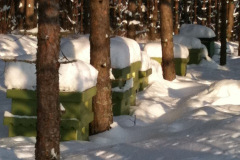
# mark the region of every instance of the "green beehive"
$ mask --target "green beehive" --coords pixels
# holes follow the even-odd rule
[[[214,53],[215,53],[215,49],[214,44],[215,37],[211,37],[213,38],[198,38],[202,41],[200,42],[205,45],[208,51],[208,55],[209,57],[213,57]]]
[[[181,76],[185,76],[187,71],[187,63],[189,62],[189,58],[174,58],[174,62],[175,66],[176,75]],[[158,59],[157,61],[161,64],[162,63],[162,59]],[[151,58],[152,59],[156,60],[157,59]]]
[[[112,71],[113,75],[114,75],[115,79],[124,79],[126,80],[132,78],[135,80],[137,77],[138,79],[138,71],[139,71],[141,67],[141,63],[140,61],[138,62],[132,63],[131,65],[122,69],[114,69],[113,67]]]
[[[187,64],[189,60],[189,58],[184,59],[182,58],[174,58],[175,67],[176,75],[181,76],[185,76],[187,71]]]
[[[189,49],[189,60],[188,64],[199,64],[201,62],[202,58],[202,56],[203,48],[199,48],[201,49]]]
[[[126,81],[132,78],[133,78],[133,89],[127,92],[127,91],[123,93],[113,92],[113,94],[128,94],[128,92],[130,93],[129,96],[124,99],[121,99],[120,96],[118,98],[114,98],[114,95],[113,98],[113,107],[114,115],[130,114],[129,113],[129,109],[130,105],[135,105],[136,99],[136,93],[139,89],[139,71],[141,67],[141,61],[133,63],[130,66],[122,69],[112,69],[112,72],[115,78],[115,80],[112,80],[112,88],[116,87],[123,88],[126,83]],[[131,91],[134,90],[135,90],[135,92]]]
[[[74,130],[77,129],[77,133],[76,131],[77,136],[73,139],[70,138],[75,136],[71,136],[68,138],[65,133],[64,135],[65,135],[63,140],[88,140],[88,135],[89,126],[88,128],[89,123],[93,120],[92,103],[92,98],[96,93],[96,87],[93,87],[83,92],[60,92],[59,95],[60,99],[60,103],[64,106],[65,110],[64,114],[61,116],[62,120],[66,121],[70,121],[71,119],[75,119],[79,121],[77,127],[73,127]],[[7,97],[12,99],[12,105],[11,112],[13,115],[26,116],[36,116],[37,114],[36,92],[31,90],[30,90],[11,89],[13,90],[7,90]],[[68,127],[61,125],[62,131],[64,128],[69,129]],[[32,125],[24,124],[21,126],[30,126]],[[12,120],[11,122],[13,123],[16,121]],[[18,125],[12,124],[13,126],[17,126]],[[15,133],[10,133],[14,136]],[[17,135],[18,132],[19,131],[15,131]]]
[[[131,106],[135,106],[136,104],[136,96],[137,92],[139,92],[140,85],[140,81],[138,80],[139,81],[135,81],[132,88],[131,89],[130,104]]]
[[[151,59],[156,60],[160,65],[162,62],[162,58],[158,57],[151,57]]]
[[[148,78],[150,74],[151,76],[152,72],[152,68],[149,69],[145,71],[139,71],[139,91],[143,91],[148,85]]]
[[[130,105],[131,89],[127,90],[123,92],[120,92],[112,91],[112,98],[113,110],[113,114],[114,116],[123,115],[128,115],[130,111],[129,112],[130,108]]]
[[[4,125],[7,125],[9,128],[9,137],[21,136],[32,137],[36,136],[36,127],[37,117],[35,116],[24,116],[14,115],[9,117],[7,116],[4,117]],[[79,120],[75,119],[62,119],[61,122],[60,129],[61,137],[61,141],[76,140],[78,139],[78,135],[80,130],[78,129],[82,126],[79,126]],[[80,135],[84,135],[82,137],[86,139],[80,139],[83,140],[87,140],[86,134],[80,133]]]

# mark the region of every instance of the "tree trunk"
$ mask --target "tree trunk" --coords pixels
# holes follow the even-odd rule
[[[156,36],[157,29],[156,31],[158,16],[158,4],[157,0],[150,1],[152,2],[151,8],[153,8],[152,11],[151,23],[149,29],[150,30],[149,35],[149,39],[155,41],[153,40],[157,40],[156,39],[157,34]]]
[[[135,14],[137,9],[136,0],[129,0],[128,5],[128,9],[130,12],[129,14],[128,12],[127,19],[128,23],[127,28],[127,37],[133,39],[137,38],[136,37],[136,27],[134,23],[133,24],[133,20],[135,20]]]
[[[219,40],[219,26],[220,12],[220,0],[215,0],[216,15],[215,18],[215,30],[216,40]]]
[[[197,4],[197,0],[194,0],[194,24],[197,24],[197,9],[198,5]]]
[[[83,34],[84,32],[83,18],[83,15],[84,11],[83,6],[84,0],[81,0],[80,4],[81,2],[80,11],[80,33]]]
[[[172,11],[172,7],[171,0],[161,0],[160,9],[161,30],[161,35],[162,53],[162,59],[163,75],[164,79],[171,81],[175,79],[176,77],[174,62],[173,43],[173,34],[172,36],[173,30]]]
[[[211,21],[212,9],[211,8],[212,4],[211,0],[208,0],[208,8],[207,21],[207,25],[210,29],[211,27]]]
[[[26,11],[26,21],[25,19],[26,23],[26,29],[30,29],[34,28],[34,0],[26,0],[26,5],[25,3],[26,7],[25,5]]]
[[[185,24],[186,22],[188,24],[189,23],[189,19],[188,8],[188,4],[187,0],[185,0],[183,3],[184,7],[183,5],[184,9],[183,7],[184,10],[183,12],[184,14],[183,13],[184,16],[182,17]]]
[[[175,10],[174,14],[175,12],[175,18],[174,29],[174,33],[176,36],[179,32],[179,1],[177,0],[175,0]]]
[[[206,25],[206,0],[203,0],[202,3],[202,25]]]
[[[37,131],[35,156],[36,160],[48,160],[52,159],[56,160],[60,159],[60,150],[59,146],[60,136],[60,122],[59,87],[59,62],[58,62],[60,46],[60,37],[59,14],[59,0],[39,0],[39,10],[38,33],[38,41],[37,60],[36,64],[37,78]]]
[[[222,4],[221,13],[221,44],[220,59],[220,65],[225,65],[226,63],[226,9],[227,7],[226,0],[221,0]]]
[[[8,15],[7,14],[8,10],[4,10],[6,11],[2,11],[0,12],[1,16],[1,20],[2,19],[0,23],[0,32],[1,34],[5,34],[9,31],[7,29],[8,27],[8,22],[7,18],[8,20]],[[8,2],[1,1],[1,10],[4,6],[5,5],[7,4],[4,4]]]
[[[109,0],[91,0],[90,3],[90,43],[90,54],[91,58],[90,62],[98,71],[97,88],[97,92],[96,96],[94,96],[93,100],[93,104],[94,120],[91,124],[91,134],[96,134],[110,129],[110,125],[113,120],[112,110],[111,91],[110,70],[111,66],[110,57],[110,40],[109,36],[110,32],[109,11]]]
[[[90,16],[89,12],[90,8],[90,3],[89,5],[90,1],[91,0],[84,0],[83,7],[84,13],[83,11],[83,16],[84,30],[84,34],[89,34],[90,32],[90,28],[89,17],[90,19],[89,14]]]
[[[234,23],[234,15],[233,17],[234,9],[234,1],[233,0],[229,0],[229,5],[228,16],[227,31],[227,41],[230,41],[232,36],[232,32]]]
[[[240,25],[238,25],[238,41],[240,45]],[[240,22],[240,9],[239,7],[238,14],[239,12],[238,18],[238,22]],[[239,44],[238,51],[238,56],[240,56],[240,46]],[[238,1],[240,5],[240,0],[238,0]]]

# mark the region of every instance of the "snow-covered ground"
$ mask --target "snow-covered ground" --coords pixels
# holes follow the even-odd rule
[[[238,95],[240,92],[240,58],[236,56],[236,51],[237,44],[229,43],[234,48],[235,46],[235,52],[227,56],[227,66],[219,66],[219,54],[215,55],[211,61],[204,60],[198,65],[188,65],[186,78],[178,76],[173,82],[163,80],[161,73],[161,67],[153,60],[150,65],[153,67],[153,73],[150,78],[151,85],[143,91],[138,93],[136,106],[132,106],[131,111],[132,115],[119,116],[115,117],[112,125],[112,129],[103,133],[97,135],[91,136],[89,142],[75,141],[61,142],[61,156],[63,160],[86,159],[96,160],[109,159],[152,160],[240,160],[240,99]],[[6,96],[6,87],[4,84],[4,73],[5,63],[0,60],[0,160],[7,160],[23,159],[27,160],[34,159],[34,148],[35,138],[19,137],[11,138],[7,138],[7,127],[3,126],[3,114],[5,110],[10,110],[11,102]]]

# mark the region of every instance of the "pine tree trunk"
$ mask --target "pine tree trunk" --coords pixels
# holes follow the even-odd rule
[[[83,6],[83,10],[84,10],[83,14],[84,18],[83,16],[84,30],[84,34],[89,34],[90,32],[90,28],[89,17],[90,19],[89,14],[90,16],[89,12],[90,8],[90,3],[89,5],[90,1],[91,0],[84,0]]]
[[[188,24],[189,22],[188,8],[188,4],[187,0],[185,0],[183,3],[184,7],[183,5],[184,9],[183,7],[184,11],[184,15],[183,13],[184,16],[183,17],[184,23]]]
[[[220,12],[220,0],[215,0],[216,15],[215,18],[215,30],[216,40],[219,40],[219,26]]]
[[[59,11],[59,0],[39,0],[39,11],[38,34],[38,41],[37,60],[36,64],[37,78],[37,131],[35,156],[36,160],[51,160],[49,159],[60,160],[60,150],[59,146],[60,136],[60,122],[59,87],[59,61],[58,63],[60,44],[60,40]]]
[[[240,25],[238,25],[238,42],[239,42],[239,47],[238,47],[238,56],[240,56]],[[238,15],[238,22],[240,22],[240,8],[238,10],[239,15]],[[240,4],[240,0],[238,0],[239,4]],[[239,24],[239,23],[238,23]]]
[[[83,34],[84,32],[83,18],[83,15],[84,11],[83,6],[84,0],[81,0],[80,4],[81,2],[80,11],[80,33]]]
[[[229,9],[228,16],[227,31],[227,41],[230,41],[232,36],[232,31],[234,23],[234,15],[233,17],[234,9],[234,1],[233,0],[229,0]]]
[[[158,4],[157,0],[153,0],[152,2],[152,6],[153,10],[152,11],[152,15],[150,27],[149,29],[150,29],[149,39],[154,41],[155,39],[156,41],[157,36],[156,38],[157,34],[156,36],[157,29],[156,31],[158,16]]]
[[[1,35],[2,34],[6,34],[8,32],[7,27],[8,26],[7,22],[8,20],[7,19],[8,17],[7,12],[8,12],[6,9],[5,11],[1,11],[1,13],[0,11],[1,15],[0,30]],[[3,8],[6,2],[5,2],[2,0],[1,3],[1,10]]]
[[[207,21],[207,25],[210,29],[211,27],[211,19],[212,9],[211,8],[212,4],[211,0],[208,0],[208,8]]]
[[[204,25],[205,27],[206,23],[206,0],[203,0],[202,3],[202,25]]]
[[[194,24],[197,24],[197,9],[198,5],[197,4],[197,0],[194,0]]]
[[[134,23],[132,23],[134,19],[135,21],[135,14],[137,9],[136,0],[129,0],[128,5],[128,9],[130,12],[129,14],[128,12],[127,19],[128,23],[127,28],[127,37],[133,39],[137,38],[136,37],[136,27]]]
[[[111,66],[110,57],[110,40],[109,36],[110,32],[109,11],[109,0],[90,0],[90,11],[91,15],[90,22],[90,54],[91,58],[90,63],[98,70],[97,89],[97,93],[95,97],[94,95],[93,102],[94,120],[91,124],[91,134],[96,134],[110,129],[110,125],[113,120],[112,110],[111,91],[110,70]]]
[[[226,11],[227,5],[225,0],[221,0],[222,4],[221,13],[221,44],[220,59],[220,65],[225,65],[226,63]]]
[[[171,81],[175,79],[176,77],[174,61],[173,44],[173,34],[172,36],[173,30],[172,11],[172,7],[171,0],[161,0],[160,9],[161,30],[161,35],[162,53],[162,59],[163,75],[164,79]]]
[[[179,32],[179,0],[175,0],[175,11],[174,9],[175,17],[174,29],[174,33],[176,36]]]
[[[26,0],[26,5],[25,3],[26,7],[25,5],[26,11],[26,17],[25,15],[26,19],[25,21],[26,23],[26,29],[30,29],[34,28],[34,0]]]

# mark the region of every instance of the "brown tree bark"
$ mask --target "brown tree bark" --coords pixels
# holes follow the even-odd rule
[[[197,0],[194,0],[194,24],[197,24],[197,9],[198,5],[197,4]]]
[[[216,40],[219,40],[219,26],[220,12],[220,0],[215,0],[216,15],[215,16],[215,30]]]
[[[81,0],[80,3],[81,3],[80,8],[80,33],[83,34],[84,32],[83,18],[83,12],[84,14],[83,6],[84,0]]]
[[[212,0],[208,0],[208,8],[207,21],[207,25],[210,29],[211,27],[211,20],[212,10],[211,5],[212,7]]]
[[[8,10],[4,10],[6,11],[2,11],[0,12],[1,16],[0,28],[0,32],[1,34],[5,34],[9,31],[7,29],[8,27],[8,22],[7,18],[8,20],[8,15],[7,14]],[[6,5],[4,1],[0,1],[1,7],[2,9],[4,5]],[[9,5],[8,3],[7,5]]]
[[[174,11],[175,17],[174,29],[174,33],[176,36],[179,32],[179,0],[175,0],[175,7]]]
[[[34,28],[34,0],[26,0],[25,6],[26,10],[26,16],[25,14],[26,20],[25,18],[26,27],[25,25],[26,29],[30,29]]]
[[[158,0],[154,0],[150,2],[152,2],[151,8],[154,8],[152,11],[151,23],[149,29],[149,39],[154,41],[155,39],[156,41],[157,36],[157,32],[156,27],[157,29],[158,12]]]
[[[228,19],[227,23],[228,21],[227,26],[227,41],[230,41],[232,36],[232,32],[234,23],[234,18],[233,13],[234,15],[234,11],[235,5],[234,7],[234,2],[233,0],[229,0],[229,6],[228,15]]]
[[[203,0],[202,3],[202,14],[203,12],[202,17],[202,25],[206,25],[206,0]]]
[[[90,7],[90,3],[89,5],[90,1],[91,0],[84,0],[83,7],[84,13],[83,11],[83,16],[84,30],[84,34],[89,34],[90,32],[90,25],[89,21],[90,17],[89,18],[90,12],[89,14]]]
[[[130,12],[129,14],[128,12],[127,19],[128,22],[127,27],[127,37],[133,39],[137,38],[136,37],[136,27],[134,23],[132,23],[134,19],[135,21],[135,14],[137,10],[136,0],[129,0],[128,5],[128,9]]]
[[[174,61],[173,44],[173,34],[172,36],[173,30],[172,11],[172,7],[171,0],[161,0],[160,9],[161,30],[161,35],[162,53],[162,59],[163,75],[164,79],[171,81],[175,79],[176,77]]]
[[[238,41],[240,45],[240,25],[238,25]],[[238,11],[239,15],[238,18],[238,22],[240,22],[240,8]],[[240,56],[240,46],[239,44],[238,51],[238,56]],[[238,1],[240,5],[240,0],[238,0]]]
[[[227,27],[226,22],[226,11],[227,7],[226,0],[221,0],[222,5],[221,10],[221,44],[220,59],[220,65],[225,65],[226,63],[226,28],[227,30],[226,25]]]
[[[35,156],[36,160],[48,160],[52,159],[56,160],[60,159],[60,150],[59,146],[60,136],[60,122],[59,87],[59,62],[58,62],[60,46],[60,37],[59,14],[59,0],[39,0],[39,10],[38,33],[38,38],[37,61],[36,63],[37,79],[37,138],[36,136],[37,141],[35,147]]]
[[[96,134],[110,129],[110,125],[113,120],[111,93],[111,87],[110,74],[109,72],[111,67],[110,56],[110,40],[109,36],[110,32],[109,11],[109,0],[91,0],[90,3],[90,58],[90,62],[98,71],[97,86],[97,93],[95,97],[94,95],[93,101],[93,105],[94,119],[90,126],[91,134]]]

